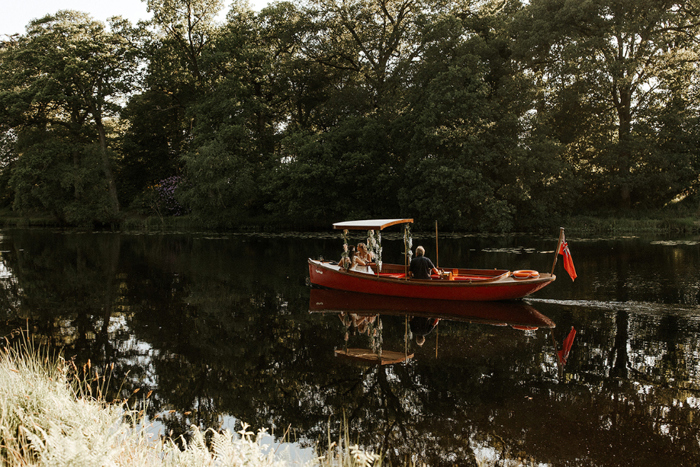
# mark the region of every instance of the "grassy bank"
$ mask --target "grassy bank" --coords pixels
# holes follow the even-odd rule
[[[7,210],[0,210],[0,227],[11,228],[24,228],[45,227],[64,228],[80,230],[111,230],[125,232],[154,233],[193,232],[228,232],[233,231],[241,233],[272,232],[276,233],[326,230],[330,229],[330,225],[298,225],[276,224],[259,220],[253,220],[230,229],[218,229],[189,216],[168,217],[135,215],[126,212],[120,222],[112,225],[98,226],[62,226],[52,217],[45,215],[36,215],[21,217]],[[686,209],[666,212],[647,212],[603,213],[593,216],[589,215],[573,216],[560,220],[558,224],[544,230],[556,230],[560,225],[565,227],[569,235],[587,236],[591,235],[686,234],[700,233],[700,217]]]
[[[193,426],[189,440],[155,436],[137,412],[129,408],[126,402],[106,403],[87,381],[78,377],[78,369],[71,363],[36,348],[26,340],[22,346],[0,348],[0,465],[9,467],[24,466],[155,466],[278,466],[299,465],[290,461],[285,452],[276,452],[262,444],[263,431],[256,434],[244,429],[237,434],[212,432],[204,433]],[[380,465],[381,461],[341,439],[333,444],[307,465],[334,466]],[[106,384],[108,377],[91,372],[91,383]]]
[[[691,234],[700,232],[700,219],[696,217],[660,217],[600,217],[578,216],[569,218],[565,225],[568,232],[578,235],[607,234],[619,235],[652,234]]]

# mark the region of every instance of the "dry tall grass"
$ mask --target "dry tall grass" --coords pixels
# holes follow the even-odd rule
[[[147,467],[178,466],[196,467],[203,466],[287,466],[292,464],[285,452],[277,453],[262,444],[263,432],[254,433],[247,431],[247,426],[237,434],[212,432],[209,447],[205,441],[205,434],[193,426],[190,438],[180,447],[171,439],[154,436],[125,404],[106,403],[98,394],[93,395],[86,380],[75,382],[75,367],[59,356],[52,356],[46,351],[37,348],[26,338],[21,346],[7,346],[0,350],[0,465],[9,467],[24,466],[143,466]],[[368,453],[342,439],[335,443],[330,443],[325,453],[312,461],[310,465],[346,467],[379,465],[378,457]],[[108,379],[102,376],[103,385]]]

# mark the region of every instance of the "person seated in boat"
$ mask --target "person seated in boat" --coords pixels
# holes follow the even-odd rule
[[[412,259],[409,267],[409,271],[412,278],[419,279],[431,279],[431,274],[441,274],[433,264],[431,260],[425,256],[425,249],[421,246],[416,247],[416,256]]]
[[[367,250],[366,244],[360,242],[357,246],[357,251],[353,258],[351,270],[365,273],[374,274],[373,270],[371,269],[370,264],[373,259],[373,254]]]
[[[351,268],[353,264],[355,253],[355,246],[348,248],[347,243],[343,246],[346,248],[347,254],[342,256],[338,264],[339,264],[340,268],[347,270]]]
[[[352,314],[353,324],[357,330],[361,334],[365,334],[369,336],[371,335],[372,326],[376,320],[376,316],[361,316],[356,314]]]
[[[345,312],[340,312],[339,317],[346,329],[346,333],[345,340],[348,340],[350,330],[357,333],[370,335],[371,326],[380,315],[360,315],[353,313],[346,314]]]
[[[426,337],[429,334],[436,328],[441,318],[416,317],[412,317],[410,321],[410,328],[413,335],[415,336],[417,345],[421,346],[425,343]]]

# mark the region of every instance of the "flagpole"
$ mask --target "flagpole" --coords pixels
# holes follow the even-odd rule
[[[554,347],[554,351],[557,364],[558,372],[559,377],[561,378],[563,374],[563,370],[564,366],[559,357],[557,347],[558,349],[558,345],[554,336],[553,331],[554,330],[550,329],[551,336],[553,343]]]
[[[555,251],[553,263],[551,273],[553,276],[555,269],[555,268],[560,250],[561,246],[564,241],[565,236],[564,235],[564,227],[560,227],[560,231],[558,243]]]

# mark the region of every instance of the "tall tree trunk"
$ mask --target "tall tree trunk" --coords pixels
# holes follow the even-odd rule
[[[632,114],[631,106],[632,104],[632,89],[626,86],[618,88],[618,99],[616,99],[616,103],[619,122],[618,133],[618,182],[620,190],[620,207],[626,209],[631,207],[631,184],[630,180],[632,155],[631,148]]]
[[[93,114],[98,132],[100,145],[100,152],[103,169],[108,185],[111,209],[114,216],[118,215],[120,208],[115,181],[110,167],[110,163],[107,151],[106,135],[104,126],[101,117],[101,113],[98,109],[94,109]]]
[[[118,233],[116,237],[110,238],[108,248],[109,258],[109,265],[106,269],[106,276],[105,291],[103,311],[103,324],[97,339],[97,349],[103,350],[105,368],[110,360],[112,348],[109,341],[109,327],[113,311],[115,283],[116,283],[119,264],[121,242],[121,238]]]

